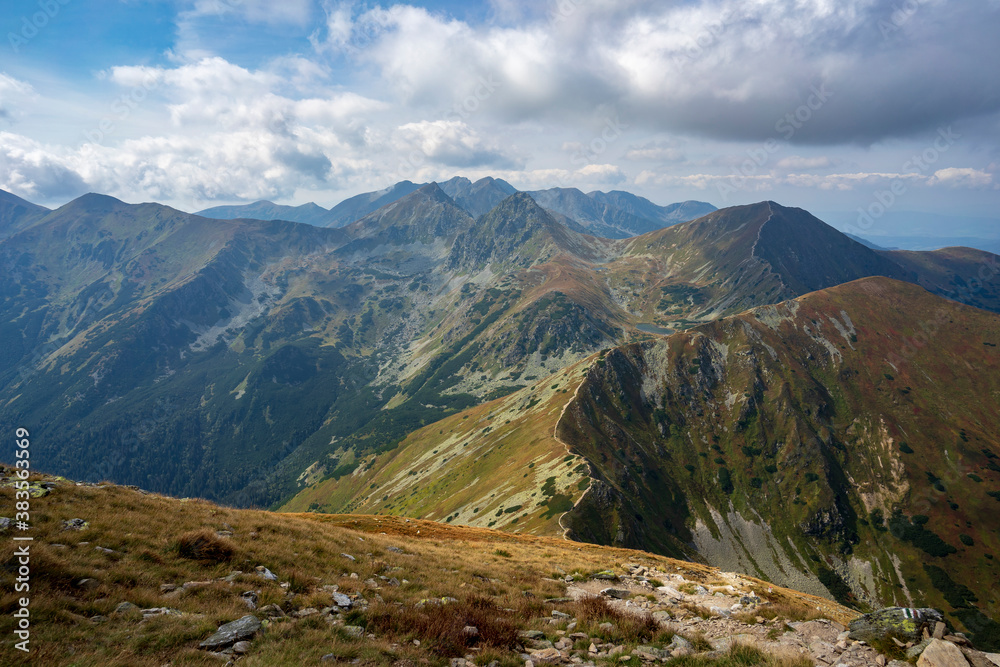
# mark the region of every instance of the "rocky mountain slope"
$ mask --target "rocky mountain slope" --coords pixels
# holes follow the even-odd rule
[[[330,229],[282,221],[210,220],[154,204],[130,205],[99,195],[85,195],[0,243],[0,398],[7,414],[44,429],[45,457],[56,471],[143,485],[158,491],[205,496],[243,505],[273,503],[324,477],[339,479],[359,461],[390,450],[407,434],[453,413],[515,391],[600,350],[787,297],[812,287],[877,273],[920,275],[839,236],[805,213],[768,203],[735,209],[630,240],[599,239],[570,230],[522,192],[511,196],[477,219],[467,214],[439,186],[427,185],[344,228]],[[976,254],[930,262],[926,278],[944,290],[981,268]],[[996,299],[983,288],[976,294],[988,308]]]
[[[246,667],[318,664],[471,666],[541,664],[803,667],[821,664],[866,667],[906,655],[884,633],[856,642],[846,628],[872,629],[849,608],[745,575],[643,552],[424,521],[381,516],[286,515],[221,507],[204,501],[172,498],[108,484],[86,484],[32,473],[29,483],[32,522],[26,531],[0,518],[0,534],[32,537],[31,543],[0,542],[4,640],[0,644],[0,662],[6,665],[127,665],[134,666],[238,664]],[[21,605],[14,590],[20,548],[30,549],[30,638],[26,653],[16,648],[12,614]],[[1000,665],[1000,658],[969,649],[967,641],[942,623],[943,642],[923,641],[914,650],[957,652],[962,665]],[[14,501],[14,469],[0,467],[0,500],[6,508]],[[888,624],[909,647],[919,642],[921,624],[911,623],[912,636],[903,635],[905,623]]]
[[[645,548],[739,570],[864,608],[894,604],[939,606],[988,646],[1000,643],[999,600],[983,585],[996,579],[1000,529],[994,509],[1000,497],[1000,425],[997,421],[1000,316],[934,296],[912,284],[874,277],[823,290],[778,305],[761,307],[665,338],[608,350],[518,393],[418,431],[392,453],[368,459],[347,479],[327,480],[303,492],[288,508],[391,513],[546,534],[562,532],[584,541]]]

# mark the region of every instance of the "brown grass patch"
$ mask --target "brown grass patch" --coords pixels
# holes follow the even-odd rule
[[[209,563],[223,563],[232,560],[235,555],[235,550],[230,541],[219,537],[210,530],[205,529],[186,533],[178,539],[178,552],[181,557],[193,560]]]
[[[479,596],[470,596],[466,600],[444,604],[426,604],[422,610],[388,604],[375,605],[356,621],[363,623],[368,631],[381,635],[401,636],[407,639],[418,639],[422,642],[429,642],[432,652],[444,657],[456,657],[464,655],[471,646],[507,650],[513,650],[519,646],[519,627],[511,613],[502,609],[491,599]],[[478,636],[465,635],[464,629],[469,626],[478,629]]]

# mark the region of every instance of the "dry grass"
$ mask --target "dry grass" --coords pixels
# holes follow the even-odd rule
[[[221,563],[228,562],[234,558],[235,550],[228,540],[219,537],[211,531],[202,529],[184,534],[178,539],[178,553],[183,558],[211,563]]]
[[[805,657],[792,654],[776,654],[772,652],[765,652],[755,646],[745,644],[735,643],[718,658],[708,658],[701,656],[689,656],[673,658],[666,663],[674,667],[813,667],[813,661]]]
[[[657,636],[647,617],[624,615],[598,602],[544,603],[566,594],[566,584],[548,576],[553,572],[593,572],[635,563],[702,582],[718,574],[711,568],[627,550],[390,517],[291,515],[225,508],[199,500],[181,501],[113,486],[93,487],[61,482],[47,497],[32,499],[31,587],[32,655],[25,657],[7,640],[0,644],[0,665],[102,666],[218,665],[196,647],[219,626],[249,612],[240,593],[257,590],[260,605],[277,604],[287,612],[331,604],[331,595],[321,587],[335,585],[342,594],[360,594],[371,603],[353,619],[375,633],[375,639],[355,639],[344,635],[318,615],[273,623],[239,663],[245,667],[315,664],[328,652],[363,665],[447,664],[446,657],[473,648],[507,665],[513,655],[511,630],[540,629],[552,640],[566,624],[548,624],[553,608],[580,617],[581,630],[611,621],[617,629],[607,637],[624,643]],[[11,637],[12,612],[16,609],[14,542],[4,538],[0,543],[0,634]],[[183,613],[142,620],[138,614],[114,615],[116,606],[125,600],[142,608],[169,607]],[[79,517],[91,523],[84,531],[62,530],[62,521]],[[459,602],[416,610],[419,600],[452,597]],[[160,585],[208,582],[164,596]],[[481,630],[474,642],[455,634],[468,624]],[[0,506],[10,507],[14,500],[12,489],[0,488]],[[258,564],[269,568],[280,580],[269,582],[256,574]],[[232,538],[216,538],[219,530],[231,530]],[[219,580],[234,571],[243,571],[229,582]],[[108,619],[96,626],[90,619],[96,615]],[[94,579],[94,586],[80,585],[82,579]]]

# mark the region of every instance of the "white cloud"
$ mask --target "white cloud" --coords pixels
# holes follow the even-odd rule
[[[352,17],[344,4],[329,12],[329,44],[335,47],[349,40],[359,63],[373,66],[389,89],[408,105],[454,104],[470,94],[483,76],[496,80],[497,95],[483,106],[487,113],[507,121],[534,118],[563,121],[589,114],[599,104],[614,100],[626,122],[668,131],[698,133],[722,139],[764,139],[785,134],[775,126],[788,114],[809,116],[788,138],[797,143],[871,142],[890,136],[905,136],[959,118],[1000,111],[1000,80],[981,76],[982,63],[1000,55],[1000,44],[991,38],[1000,23],[1000,13],[993,9],[964,13],[951,11],[945,2],[927,0],[901,30],[922,40],[887,42],[876,26],[891,14],[882,0],[800,0],[792,4],[782,0],[706,0],[697,3],[571,2],[551,20],[524,20],[515,28],[495,23],[473,25],[407,5],[377,8]],[[950,39],[960,33],[989,52],[937,51],[921,46]],[[520,12],[518,2],[500,2],[497,10],[515,16]]]
[[[427,159],[433,160],[441,164],[456,167],[471,167],[484,165],[509,166],[511,162],[498,147],[487,144],[475,131],[462,121],[456,120],[438,120],[403,124],[393,134],[393,147],[414,165],[421,165]]]
[[[975,189],[987,188],[993,185],[993,178],[991,173],[971,168],[947,168],[936,171],[930,179],[928,184],[935,185],[941,185],[952,188]]]
[[[29,84],[14,78],[3,72],[0,72],[0,121],[14,121],[22,115],[21,105],[37,97],[33,87]]]

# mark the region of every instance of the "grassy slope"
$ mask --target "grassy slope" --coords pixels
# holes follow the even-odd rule
[[[542,599],[564,595],[567,585],[549,577],[554,572],[590,573],[634,563],[682,574],[690,582],[709,584],[720,577],[715,569],[633,551],[394,517],[293,515],[224,508],[204,501],[168,498],[112,485],[81,485],[60,478],[32,477],[56,484],[49,494],[31,500],[31,655],[13,650],[12,617],[20,594],[14,593],[14,541],[0,540],[0,663],[5,665],[104,666],[215,665],[220,661],[196,648],[219,625],[249,613],[240,593],[257,590],[260,606],[277,604],[287,612],[328,606],[332,597],[321,586],[338,586],[341,593],[364,596],[370,602],[367,612],[349,614],[340,623],[368,623],[370,629],[379,617],[389,624],[372,639],[354,639],[317,616],[273,622],[241,661],[246,667],[315,664],[328,652],[363,665],[408,664],[446,665],[454,650],[436,628],[412,626],[413,612],[425,618],[436,608],[413,611],[419,601],[452,597],[459,630],[489,609],[515,630],[537,628],[556,636],[548,618],[553,607],[577,615],[575,603],[541,604]],[[181,557],[178,545],[183,534],[205,530],[231,532],[232,557],[226,561],[196,561]],[[787,608],[820,609],[827,617],[844,622],[853,614],[836,604],[746,578],[746,585]],[[180,613],[143,620],[137,612],[113,613],[123,600],[144,608],[169,607]],[[482,652],[480,665],[496,657],[505,665],[519,664],[512,649]],[[159,586],[188,582],[205,582],[165,597]],[[62,523],[78,517],[90,523],[83,531],[62,529]],[[277,574],[279,581],[265,581],[253,572],[261,564]],[[9,508],[15,499],[12,488],[1,485],[0,504]],[[384,572],[402,582],[397,588],[380,582]],[[94,589],[78,585],[85,577],[96,581]],[[219,579],[240,570],[231,583]],[[0,477],[8,478],[12,469],[3,468]],[[100,625],[89,619],[103,616]]]
[[[555,424],[583,377],[586,363],[576,363],[526,389],[447,418],[416,431],[390,452],[362,457],[354,471],[338,479],[329,478],[305,489],[282,508],[288,512],[312,509],[328,512],[347,512],[391,514],[543,534],[559,534],[559,517],[579,498],[587,484],[586,469],[579,457],[568,455],[566,447],[554,437]]]

